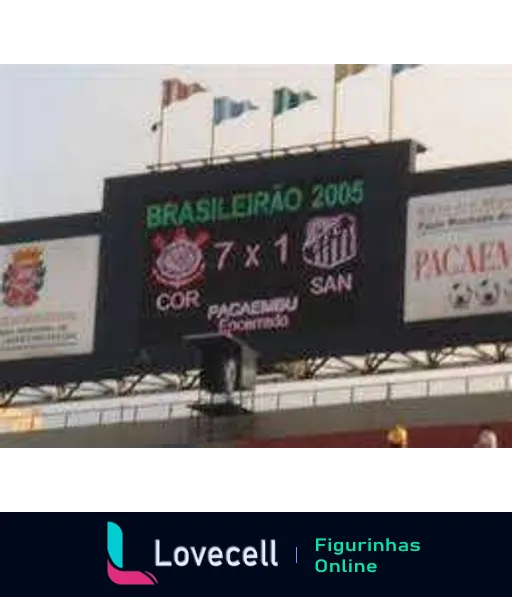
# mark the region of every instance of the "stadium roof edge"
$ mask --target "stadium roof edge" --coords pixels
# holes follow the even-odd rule
[[[148,165],[145,170],[124,175],[108,177],[104,180],[106,185],[110,181],[131,179],[151,174],[158,174],[188,170],[200,169],[208,167],[237,164],[260,160],[287,158],[307,154],[341,150],[352,151],[363,151],[374,148],[407,143],[414,144],[416,153],[424,153],[427,149],[423,144],[411,139],[399,139],[391,141],[378,142],[370,137],[356,137],[347,139],[331,142],[313,143],[287,147],[253,151],[215,156],[214,158],[195,158],[181,161]]]

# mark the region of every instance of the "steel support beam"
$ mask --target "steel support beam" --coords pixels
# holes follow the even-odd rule
[[[357,375],[378,375],[386,373],[401,373],[484,365],[512,363],[512,343],[501,342],[496,344],[444,348],[440,350],[386,353],[376,353],[360,356],[339,356],[334,358],[312,359],[277,364],[273,373],[262,376],[259,381],[264,384],[270,378],[274,381],[296,379],[328,379],[350,377]],[[156,374],[146,372],[125,378],[96,381],[83,380],[60,386],[5,388],[0,393],[0,407],[7,407],[13,404],[46,404],[50,402],[97,399],[117,397],[140,397],[195,389],[199,387],[199,371],[180,373],[168,372]]]

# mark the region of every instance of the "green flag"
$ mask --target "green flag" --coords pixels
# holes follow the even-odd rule
[[[283,87],[278,89],[274,90],[273,99],[273,115],[278,116],[290,110],[298,107],[308,101],[318,99],[310,91],[302,91],[296,92],[286,87]]]

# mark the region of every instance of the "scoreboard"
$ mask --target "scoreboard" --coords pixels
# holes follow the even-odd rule
[[[181,202],[175,198],[146,205],[145,234],[146,279],[143,314],[148,341],[161,332],[163,325],[172,333],[182,334],[214,331],[243,335],[262,331],[267,332],[313,325],[329,325],[333,320],[345,324],[355,321],[357,296],[360,287],[359,270],[362,236],[362,207],[365,197],[364,178],[344,179],[334,177],[322,183],[299,181],[294,185],[278,185],[268,190],[233,190],[220,197],[196,196]]]
[[[389,231],[382,219],[383,213],[389,218],[398,194],[403,194],[411,160],[411,143],[400,142],[354,149],[346,149],[123,178],[110,180],[107,185],[106,211],[119,221],[123,212],[126,223],[124,236],[133,240],[126,266],[139,269],[140,291],[139,342],[141,347],[177,343],[186,335],[208,333],[234,334],[257,350],[284,356],[308,352],[322,339],[357,337],[357,327],[368,320],[365,311],[369,296],[376,291],[375,275]]]

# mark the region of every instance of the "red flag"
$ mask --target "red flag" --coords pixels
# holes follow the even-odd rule
[[[204,87],[198,83],[187,84],[175,78],[173,79],[165,80],[163,81],[162,96],[162,105],[164,109],[173,103],[185,100],[197,93],[207,91]]]

